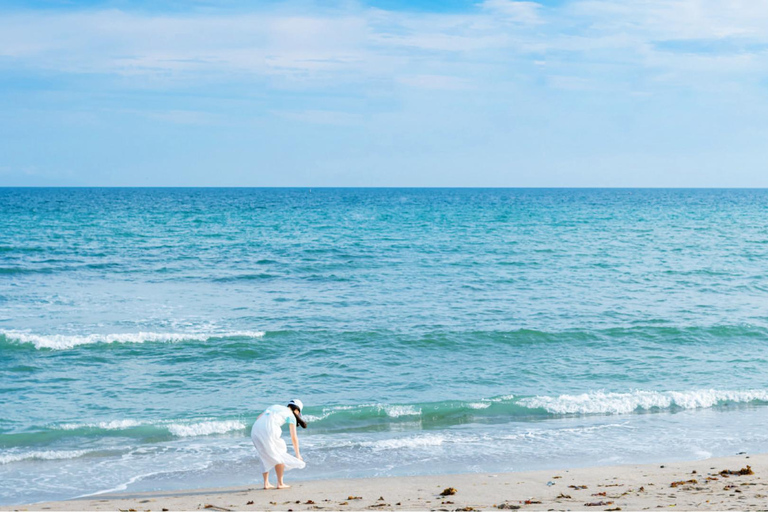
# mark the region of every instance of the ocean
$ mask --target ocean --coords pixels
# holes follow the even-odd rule
[[[303,399],[309,428],[299,433],[307,469],[287,473],[286,480],[466,472],[494,472],[681,460],[768,451],[768,190],[559,189],[290,189],[4,188],[0,190],[0,505],[70,498],[110,491],[139,491],[259,484],[260,476],[249,434],[254,419],[267,405]]]

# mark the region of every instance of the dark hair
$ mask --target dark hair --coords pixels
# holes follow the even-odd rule
[[[289,409],[293,411],[298,411],[299,414],[293,414],[296,418],[298,425],[305,429],[307,428],[307,424],[306,422],[301,416],[299,408],[294,404],[288,404]]]

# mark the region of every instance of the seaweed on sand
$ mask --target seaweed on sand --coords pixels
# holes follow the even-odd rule
[[[732,475],[741,475],[739,476],[748,475],[753,475],[754,472],[749,464],[746,467],[739,470],[722,470],[719,474],[723,476]]]

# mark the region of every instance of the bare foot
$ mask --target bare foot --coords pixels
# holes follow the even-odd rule
[[[282,484],[278,484],[277,488],[280,489],[286,489],[291,487],[292,486],[283,483]]]
[[[270,484],[266,484],[264,487],[265,490],[272,489],[276,488],[274,486]]]

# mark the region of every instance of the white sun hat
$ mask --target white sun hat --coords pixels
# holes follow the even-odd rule
[[[290,401],[288,405],[295,405],[298,409],[300,414],[302,411],[304,406],[302,401],[298,399],[294,399]]]

